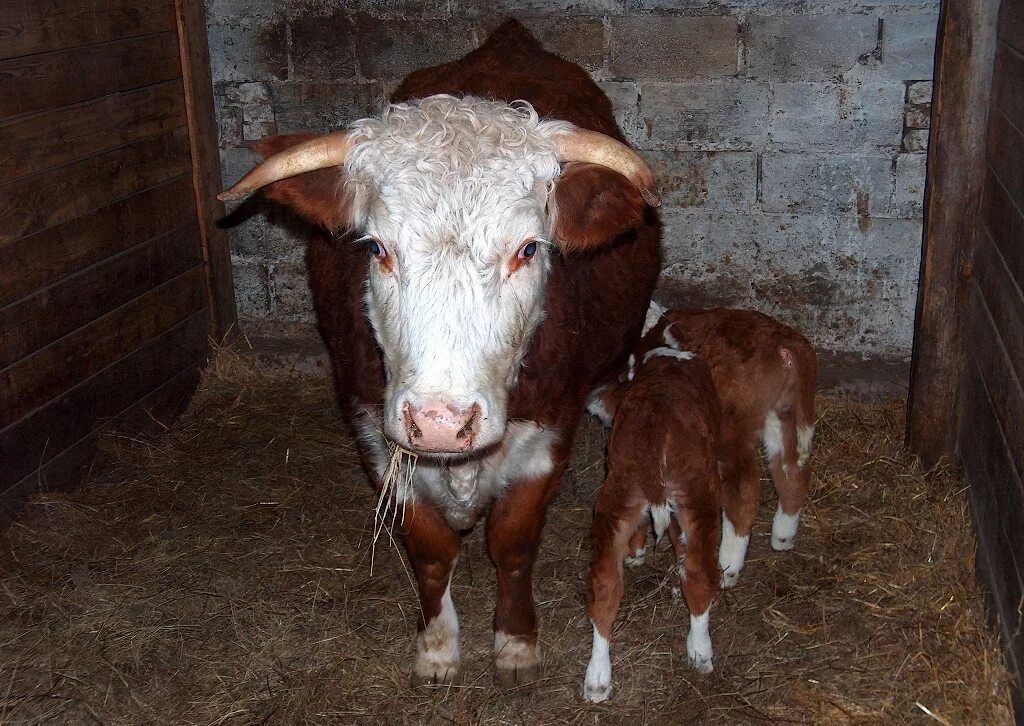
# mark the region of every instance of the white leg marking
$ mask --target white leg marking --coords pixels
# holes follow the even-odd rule
[[[731,522],[723,511],[722,524],[722,538],[719,555],[719,564],[722,571],[721,587],[726,588],[734,586],[743,567],[750,536],[738,536]]]
[[[624,559],[624,564],[628,567],[634,568],[642,565],[645,560],[646,551],[646,547],[641,547],[633,554],[627,555]]]
[[[810,456],[815,426],[797,427],[797,439],[798,467],[802,469],[806,464]]]
[[[502,669],[516,669],[527,668],[539,663],[539,643],[530,644],[524,641],[522,637],[496,631],[494,635],[494,646],[495,660],[498,667]]]
[[[586,700],[595,703],[600,703],[609,699],[611,692],[611,670],[609,646],[609,641],[601,635],[595,624],[593,631],[592,653],[586,671],[583,689],[583,695]]]
[[[439,682],[449,681],[458,671],[460,657],[458,617],[451,598],[450,583],[441,600],[441,612],[429,622],[426,627],[417,637],[417,654],[414,665],[414,673],[422,678]]]
[[[702,673],[711,673],[713,669],[713,659],[712,644],[709,632],[709,620],[710,608],[700,615],[690,615],[690,628],[686,643],[689,662],[693,668]]]
[[[780,503],[774,516],[772,529],[771,542],[772,548],[777,551],[785,551],[794,548],[794,541],[798,528],[800,516],[799,511],[792,515],[784,513]]]
[[[783,450],[783,444],[781,426],[781,422],[774,411],[770,411],[765,418],[765,424],[762,436],[765,453],[766,457],[770,460],[781,454]]]
[[[627,380],[630,381],[634,380],[635,375],[636,371],[636,358],[634,354],[631,354],[628,360],[628,367]]]

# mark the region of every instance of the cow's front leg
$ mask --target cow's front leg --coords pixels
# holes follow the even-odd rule
[[[541,667],[536,617],[532,588],[532,573],[547,507],[557,479],[557,472],[547,476],[517,482],[509,486],[502,498],[493,505],[488,521],[487,540],[489,553],[497,572],[497,596],[494,625],[495,678],[499,686],[510,687],[538,679]]]
[[[429,503],[408,501],[404,515],[405,523],[401,529],[406,550],[418,583],[421,614],[418,624],[417,651],[411,674],[412,685],[430,685],[450,682],[457,673],[460,659],[458,618],[451,598],[450,583],[459,550],[460,536],[442,518]]]

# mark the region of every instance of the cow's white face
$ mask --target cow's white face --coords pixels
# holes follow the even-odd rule
[[[540,122],[531,107],[441,96],[393,107],[383,120],[362,121],[354,131],[359,143],[346,165],[355,190],[354,220],[370,260],[365,306],[384,357],[387,385],[383,416],[385,435],[406,448],[439,455],[465,455],[500,442],[506,428],[507,402],[531,337],[543,316],[544,290],[553,251],[546,205],[549,187],[560,171],[550,138],[564,126],[557,122]]]

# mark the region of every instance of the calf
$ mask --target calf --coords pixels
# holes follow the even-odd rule
[[[615,391],[617,410],[608,446],[608,475],[596,501],[592,533],[592,556],[587,595],[588,614],[593,625],[593,648],[584,683],[584,698],[597,703],[609,698],[611,686],[609,639],[623,593],[623,561],[635,531],[644,532],[649,512],[658,538],[668,529],[676,553],[685,599],[690,612],[690,629],[686,643],[690,663],[701,672],[712,671],[712,647],[709,634],[709,609],[720,584],[714,549],[718,543],[720,510],[717,442],[721,413],[708,365],[692,354],[669,346],[653,347],[644,354],[633,382]]]
[[[760,495],[759,446],[763,446],[779,501],[773,522],[771,544],[777,552],[793,548],[801,510],[808,496],[811,473],[809,462],[815,419],[814,401],[817,376],[816,354],[806,339],[796,331],[758,311],[719,309],[703,311],[666,310],[652,301],[647,317],[645,334],[637,353],[663,346],[696,352],[709,366],[722,405],[721,460],[722,539],[719,556],[723,588],[734,585],[743,566]],[[590,405],[590,410],[606,422],[613,413],[619,392],[615,387],[603,391]],[[633,563],[642,561],[645,530],[637,531],[629,549]]]

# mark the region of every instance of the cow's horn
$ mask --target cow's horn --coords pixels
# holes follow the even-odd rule
[[[271,156],[255,167],[231,188],[218,195],[220,201],[232,201],[240,199],[268,184],[304,173],[330,167],[343,165],[352,145],[349,132],[333,133],[305,141]]]
[[[646,202],[653,207],[661,206],[661,200],[656,191],[653,174],[647,164],[634,150],[622,143],[606,135],[596,132],[577,128],[570,132],[559,135],[555,140],[556,152],[560,161],[568,162],[573,161],[594,163],[613,169],[628,178],[637,188]]]

